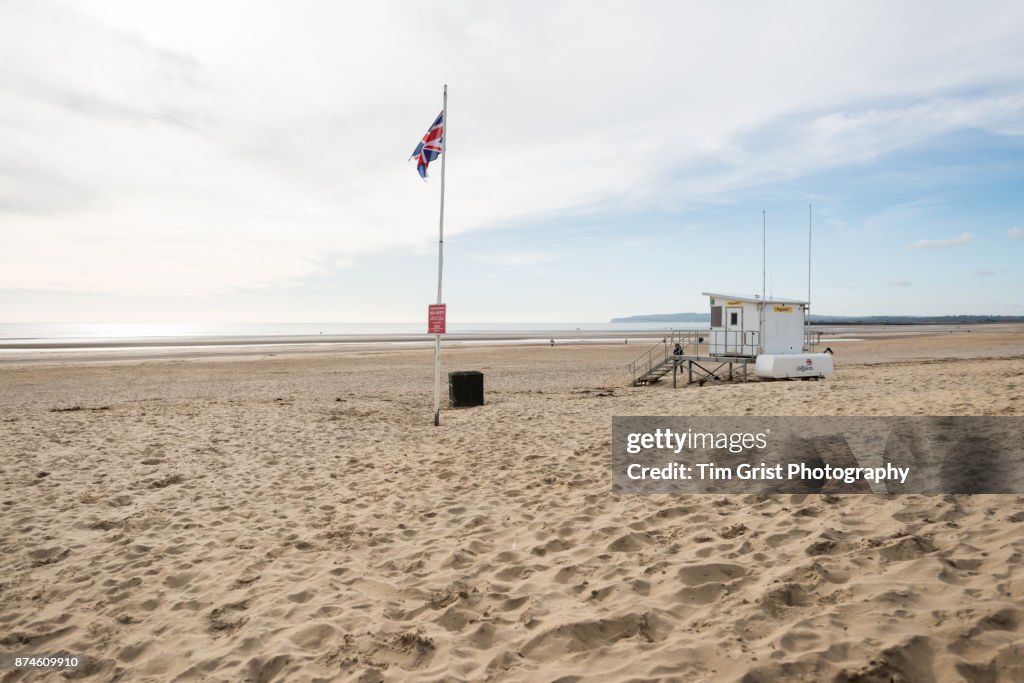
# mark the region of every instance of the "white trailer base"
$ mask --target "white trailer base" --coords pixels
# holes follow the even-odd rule
[[[815,378],[826,377],[832,374],[833,368],[832,354],[826,353],[811,353],[809,354],[763,354],[757,356],[754,370],[756,377],[770,379],[799,378]]]

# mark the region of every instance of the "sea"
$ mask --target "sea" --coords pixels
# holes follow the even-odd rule
[[[346,322],[314,323],[150,323],[0,323],[0,354],[6,357],[24,352],[147,348],[208,347],[356,343],[422,344],[432,341],[423,322],[356,323]],[[630,336],[636,342],[667,336],[672,330],[707,329],[706,323],[514,322],[487,322],[483,323],[448,323],[445,337],[448,341],[476,344],[537,343],[553,340],[585,340],[592,343],[604,341],[629,343]]]
[[[14,323],[0,323],[0,340],[26,340],[119,339],[171,338],[297,336],[329,335],[334,336],[360,336],[415,335],[428,334],[424,322],[355,323],[351,322],[312,322],[308,323]],[[460,323],[451,322],[447,327],[447,333],[464,334],[482,334],[559,332],[618,333],[634,331],[664,331],[708,328],[706,323],[622,323],[600,322],[494,322]]]

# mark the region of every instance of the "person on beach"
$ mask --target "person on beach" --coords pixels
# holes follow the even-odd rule
[[[678,343],[676,343],[673,349],[672,354],[676,356],[681,356],[683,353],[682,346]]]

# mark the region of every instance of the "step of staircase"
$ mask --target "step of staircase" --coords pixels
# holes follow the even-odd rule
[[[636,384],[651,383],[655,382],[659,380],[671,371],[674,363],[674,359],[668,357],[658,365],[652,368],[640,376],[636,380]]]

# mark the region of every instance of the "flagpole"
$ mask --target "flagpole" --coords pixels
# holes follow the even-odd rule
[[[445,84],[443,89],[442,132],[441,140],[442,144],[441,161],[441,191],[439,228],[437,304],[442,304],[443,243],[444,209],[445,175],[445,164],[447,156],[448,119],[447,114],[447,85]],[[441,334],[435,334],[435,358],[434,415],[434,425],[439,427],[441,368],[440,356],[441,348]]]

